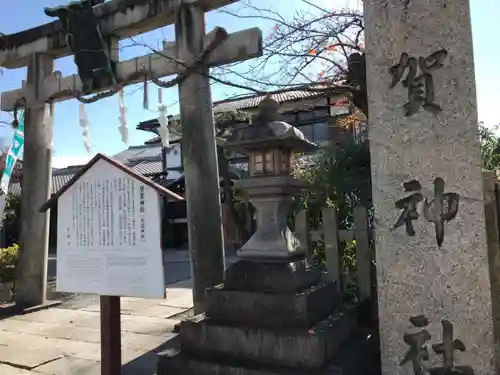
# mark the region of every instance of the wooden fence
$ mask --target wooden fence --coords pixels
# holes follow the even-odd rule
[[[305,248],[309,262],[313,263],[312,243],[316,241],[320,241],[324,243],[326,262],[326,278],[331,281],[336,281],[339,288],[344,284],[342,276],[341,248],[340,244],[344,241],[356,240],[356,252],[357,278],[356,282],[359,292],[359,299],[362,301],[372,296],[372,270],[373,252],[370,246],[370,229],[368,223],[368,213],[366,208],[358,205],[354,210],[354,228],[351,230],[339,230],[337,211],[335,208],[324,208],[322,211],[322,227],[318,230],[310,230],[308,223],[310,222],[306,211],[299,212],[295,219],[295,233],[301,243]]]
[[[356,240],[356,262],[358,270],[356,283],[359,290],[359,298],[363,300],[372,296],[372,275],[373,269],[372,265],[374,252],[370,245],[370,238],[373,238],[373,233],[368,224],[368,216],[366,208],[359,206],[354,209],[354,228],[350,230],[339,230],[337,211],[333,208],[323,208],[322,213],[322,227],[317,230],[310,230],[308,226],[309,220],[305,211],[300,212],[295,219],[295,233],[305,248],[308,260],[313,263],[312,242],[319,241],[324,243],[326,259],[326,276],[329,280],[338,281],[337,285],[342,286],[341,242]],[[483,170],[484,199],[485,209],[485,218],[491,286],[493,298],[492,306],[494,322],[494,332],[496,344],[500,347],[500,178],[492,171]]]
[[[341,246],[341,242],[356,240],[356,263],[358,271],[356,283],[359,290],[359,299],[363,300],[372,296],[373,250],[370,245],[370,240],[374,234],[368,223],[368,213],[366,208],[359,206],[354,208],[354,225],[352,230],[339,230],[337,211],[333,208],[323,208],[322,213],[322,228],[312,231],[308,226],[309,220],[305,211],[300,212],[295,219],[295,233],[305,248],[309,262],[313,262],[312,243],[318,241],[324,243],[324,247],[326,259],[326,277],[332,281],[336,281],[340,288],[343,283]],[[483,170],[484,197],[487,241],[491,284],[493,299],[493,314],[495,322],[495,333],[496,341],[500,346],[500,200],[500,179],[494,172]]]

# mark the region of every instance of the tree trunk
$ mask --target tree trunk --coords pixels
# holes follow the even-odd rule
[[[218,159],[219,163],[219,172],[223,179],[223,203],[227,204],[230,210],[232,216],[234,220],[240,237],[246,242],[249,238],[249,234],[247,230],[246,231],[245,220],[240,215],[234,204],[234,193],[231,184],[231,180],[229,172],[229,164],[222,147],[217,146]]]
[[[365,56],[358,53],[354,53],[349,56],[348,61],[348,83],[356,87],[355,89],[351,90],[353,102],[355,106],[359,108],[365,115],[368,119],[368,101],[367,97],[366,74],[366,67]]]

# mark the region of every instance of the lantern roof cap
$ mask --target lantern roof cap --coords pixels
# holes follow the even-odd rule
[[[271,147],[280,148],[285,148],[291,151],[304,152],[314,151],[318,146],[314,143],[309,141],[299,129],[283,121],[279,121],[280,115],[278,111],[280,104],[269,95],[259,104],[259,112],[254,118],[253,123],[234,131],[225,143],[224,147],[245,153]]]

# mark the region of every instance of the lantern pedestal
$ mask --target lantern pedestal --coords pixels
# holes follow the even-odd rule
[[[288,226],[288,215],[290,207],[294,200],[293,195],[307,186],[307,184],[290,176],[277,176],[273,177],[258,177],[235,182],[235,187],[243,190],[250,196],[250,200],[257,213],[257,228],[255,233],[243,247],[238,250],[238,257],[243,258],[267,258],[288,259],[305,253],[305,249],[300,246],[300,242]]]
[[[182,321],[180,325],[179,348],[168,349],[159,355],[157,375],[183,374],[188,375],[307,375],[364,374],[360,369],[367,366],[366,355],[371,344],[361,332],[356,332],[358,315],[355,307],[342,304],[335,282],[322,282],[319,266],[309,267],[305,259],[297,255],[297,259],[245,258],[230,266],[226,273],[226,283],[207,290],[207,312]]]

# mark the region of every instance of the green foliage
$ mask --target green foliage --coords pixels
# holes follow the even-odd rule
[[[307,210],[310,221],[309,225],[313,229],[320,228],[322,220],[321,211],[323,207],[336,207],[338,211],[339,223],[339,229],[351,229],[353,224],[353,212],[356,205],[361,204],[369,208],[371,207],[371,182],[369,146],[367,142],[358,142],[353,139],[349,139],[340,146],[326,146],[313,155],[302,156],[297,159],[294,172],[296,176],[309,182],[314,187],[301,195],[300,204]],[[356,241],[350,241],[339,244],[342,257],[342,266],[344,298],[355,302],[357,294],[356,277],[357,272],[356,259]],[[324,241],[317,241],[311,244],[313,256],[318,263],[325,264],[325,258]]]
[[[322,207],[338,207],[341,230],[352,228],[352,217],[354,206],[360,204],[371,207],[371,183],[369,146],[367,142],[357,142],[352,138],[340,146],[328,146],[322,149],[314,155],[298,158],[294,172],[297,177],[309,182],[314,188],[306,192],[301,196],[300,203],[309,213],[309,217],[317,217]],[[315,227],[319,224],[313,219],[311,226]]]
[[[19,198],[8,195],[6,198],[6,202],[2,224],[2,228],[5,232],[5,239],[8,247],[4,248],[0,248],[0,282],[10,282],[15,280],[15,268],[17,264],[19,247],[17,243],[19,238],[20,200]]]
[[[248,122],[251,117],[250,113],[239,110],[228,110],[226,111],[218,112],[214,113],[214,121],[219,127],[224,124],[238,122]]]
[[[341,244],[342,251],[342,270],[344,270],[343,285],[345,299],[352,301],[356,301],[358,294],[358,286],[356,282],[357,278],[357,273],[358,271],[356,261],[356,239],[351,241],[347,241]]]
[[[2,224],[3,229],[5,232],[5,245],[8,246],[19,242],[20,220],[20,198],[9,195],[7,195],[3,221]]]
[[[361,204],[369,208],[371,207],[371,179],[369,143],[351,139],[338,146],[328,146],[319,150],[315,155],[298,156],[294,172],[297,177],[309,182],[314,188],[302,195],[300,201],[300,205],[306,208],[311,216],[317,216],[322,207],[338,207],[341,229],[350,229],[352,225],[352,213],[355,205]],[[500,138],[496,136],[494,132],[496,128],[488,129],[480,122],[478,132],[482,153],[482,164],[484,168],[492,170],[500,167]],[[318,222],[312,222],[312,226],[317,226]]]
[[[0,282],[10,282],[15,280],[15,271],[18,259],[19,246],[16,243],[11,246],[6,248],[0,248]]]
[[[347,241],[343,248],[344,249],[343,254],[343,260],[342,258],[343,264],[343,268],[349,271],[350,274],[354,275],[357,273],[356,254],[356,241],[357,240]]]
[[[494,132],[498,127],[498,125],[492,129],[490,129],[484,126],[484,123],[480,122],[478,130],[478,135],[481,146],[481,151],[482,165],[484,169],[493,170],[499,168],[500,164],[500,138],[497,137]]]

